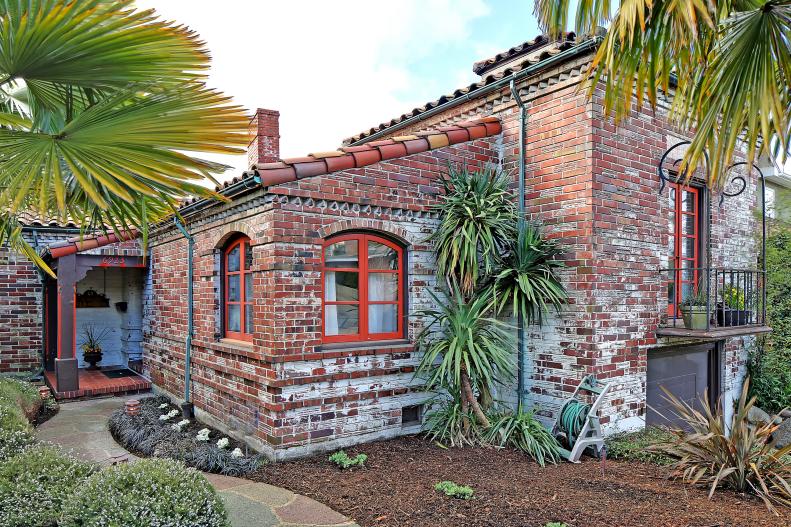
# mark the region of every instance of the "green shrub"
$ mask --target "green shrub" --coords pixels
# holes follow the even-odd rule
[[[542,527],[568,527],[567,524],[560,522],[548,522]]]
[[[6,377],[0,377],[0,406],[12,407],[17,406],[25,416],[27,420],[33,420],[42,404],[42,401],[38,393],[37,387],[27,381]]]
[[[77,487],[73,495],[65,506],[59,527],[96,527],[113,526],[136,527],[165,526],[172,527],[227,527],[229,523],[223,504],[211,485],[200,473],[176,461],[160,459],[146,459],[132,463],[113,466],[93,475]]]
[[[27,430],[10,429],[0,428],[0,463],[8,459],[21,453],[27,447],[35,443],[35,438],[31,432]]]
[[[45,445],[35,445],[0,463],[0,525],[7,527],[34,527],[54,525],[65,503],[71,500],[70,496],[74,489],[83,486],[85,479],[95,470],[92,466],[62,453],[56,447]]]
[[[672,433],[656,427],[648,427],[640,431],[619,433],[607,437],[605,441],[608,458],[619,460],[650,463],[660,465],[666,465],[674,462],[670,456],[648,449],[654,445],[664,443],[673,438]]]
[[[526,454],[535,460],[543,467],[548,462],[555,464],[560,460],[560,446],[557,441],[547,429],[529,412],[517,412],[490,417],[491,427],[486,431],[485,438],[486,442],[500,447],[510,446]]]
[[[434,485],[435,490],[441,492],[450,497],[467,500],[473,498],[474,491],[471,487],[463,485],[459,485],[451,481],[442,481]]]
[[[344,451],[340,450],[329,457],[329,461],[344,469],[357,466],[363,466],[368,457],[366,454],[362,453],[352,458]]]
[[[18,406],[9,404],[7,405],[0,403],[0,430],[9,431],[30,431],[31,428],[30,424],[22,410]]]

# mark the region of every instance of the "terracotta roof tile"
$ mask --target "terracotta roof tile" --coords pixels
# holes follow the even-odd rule
[[[500,121],[494,117],[486,117],[478,119],[462,122],[452,126],[384,140],[375,141],[359,146],[345,147],[337,151],[317,152],[305,157],[290,158],[272,163],[254,164],[250,172],[245,172],[243,177],[236,178],[215,189],[219,192],[233,184],[250,179],[256,175],[260,178],[260,186],[267,187],[344,170],[364,167],[384,160],[388,160],[485,137],[498,134],[503,130]]]
[[[47,251],[51,257],[55,259],[72,254],[101,247],[122,241],[126,241],[134,239],[139,236],[139,232],[135,230],[121,232],[119,236],[114,233],[104,235],[92,235],[72,238],[51,244],[47,247]]]

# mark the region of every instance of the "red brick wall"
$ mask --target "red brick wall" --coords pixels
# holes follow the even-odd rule
[[[42,290],[39,276],[35,266],[22,256],[11,252],[6,248],[0,248],[0,372],[27,372],[34,371],[41,367],[42,333]]]
[[[317,448],[333,448],[366,439],[417,431],[401,425],[401,408],[422,403],[427,397],[413,378],[416,359],[410,340],[361,347],[327,346],[321,344],[321,244],[325,237],[347,230],[373,230],[390,236],[407,245],[408,303],[412,311],[431,303],[427,290],[435,281],[430,249],[425,242],[437,222],[428,209],[439,189],[437,180],[450,162],[480,168],[484,162],[498,159],[496,137],[365,167],[300,181],[257,192],[189,218],[188,227],[195,238],[195,334],[193,342],[192,397],[196,407],[277,457],[292,456]],[[145,319],[145,366],[155,384],[176,396],[183,394],[184,342],[186,327],[186,241],[171,229],[153,236]],[[254,256],[255,334],[251,345],[223,340],[218,322],[220,316],[219,255],[226,240],[236,232],[250,237]],[[420,326],[419,320],[409,319],[407,337],[414,337]]]

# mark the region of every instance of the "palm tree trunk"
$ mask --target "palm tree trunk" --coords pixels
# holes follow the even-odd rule
[[[462,400],[466,400],[472,408],[477,420],[483,427],[488,428],[491,424],[482,410],[473,392],[470,380],[466,372],[462,371],[461,373],[462,395]]]

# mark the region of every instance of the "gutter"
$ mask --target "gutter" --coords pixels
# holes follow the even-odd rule
[[[510,88],[511,94],[519,108],[519,154],[518,185],[518,237],[522,233],[525,223],[525,201],[526,197],[525,184],[525,150],[527,115],[526,107],[516,87],[515,74],[510,81]],[[521,412],[525,391],[525,332],[524,313],[519,311],[517,323],[518,365],[517,378],[517,389],[518,411]]]
[[[190,398],[191,374],[191,352],[194,327],[193,296],[194,281],[193,262],[194,238],[192,237],[178,218],[174,218],[174,224],[186,239],[188,242],[187,265],[187,322],[188,326],[185,347],[184,403],[181,405],[183,418],[192,419],[194,416],[194,407]]]
[[[245,171],[245,175],[250,174],[252,177],[246,177],[236,183],[222,189],[218,193],[223,196],[230,198],[240,195],[251,189],[261,187],[261,181],[260,176],[253,171]],[[201,209],[211,203],[215,203],[216,200],[205,198],[188,205],[179,210],[181,217],[198,212]]]
[[[348,146],[358,146],[370,141],[375,140],[407,126],[424,120],[432,116],[470,100],[492,92],[546,68],[592,50],[601,42],[602,38],[597,36],[541,61],[502,79],[469,92],[463,96],[455,98],[426,111],[353,142]]]

